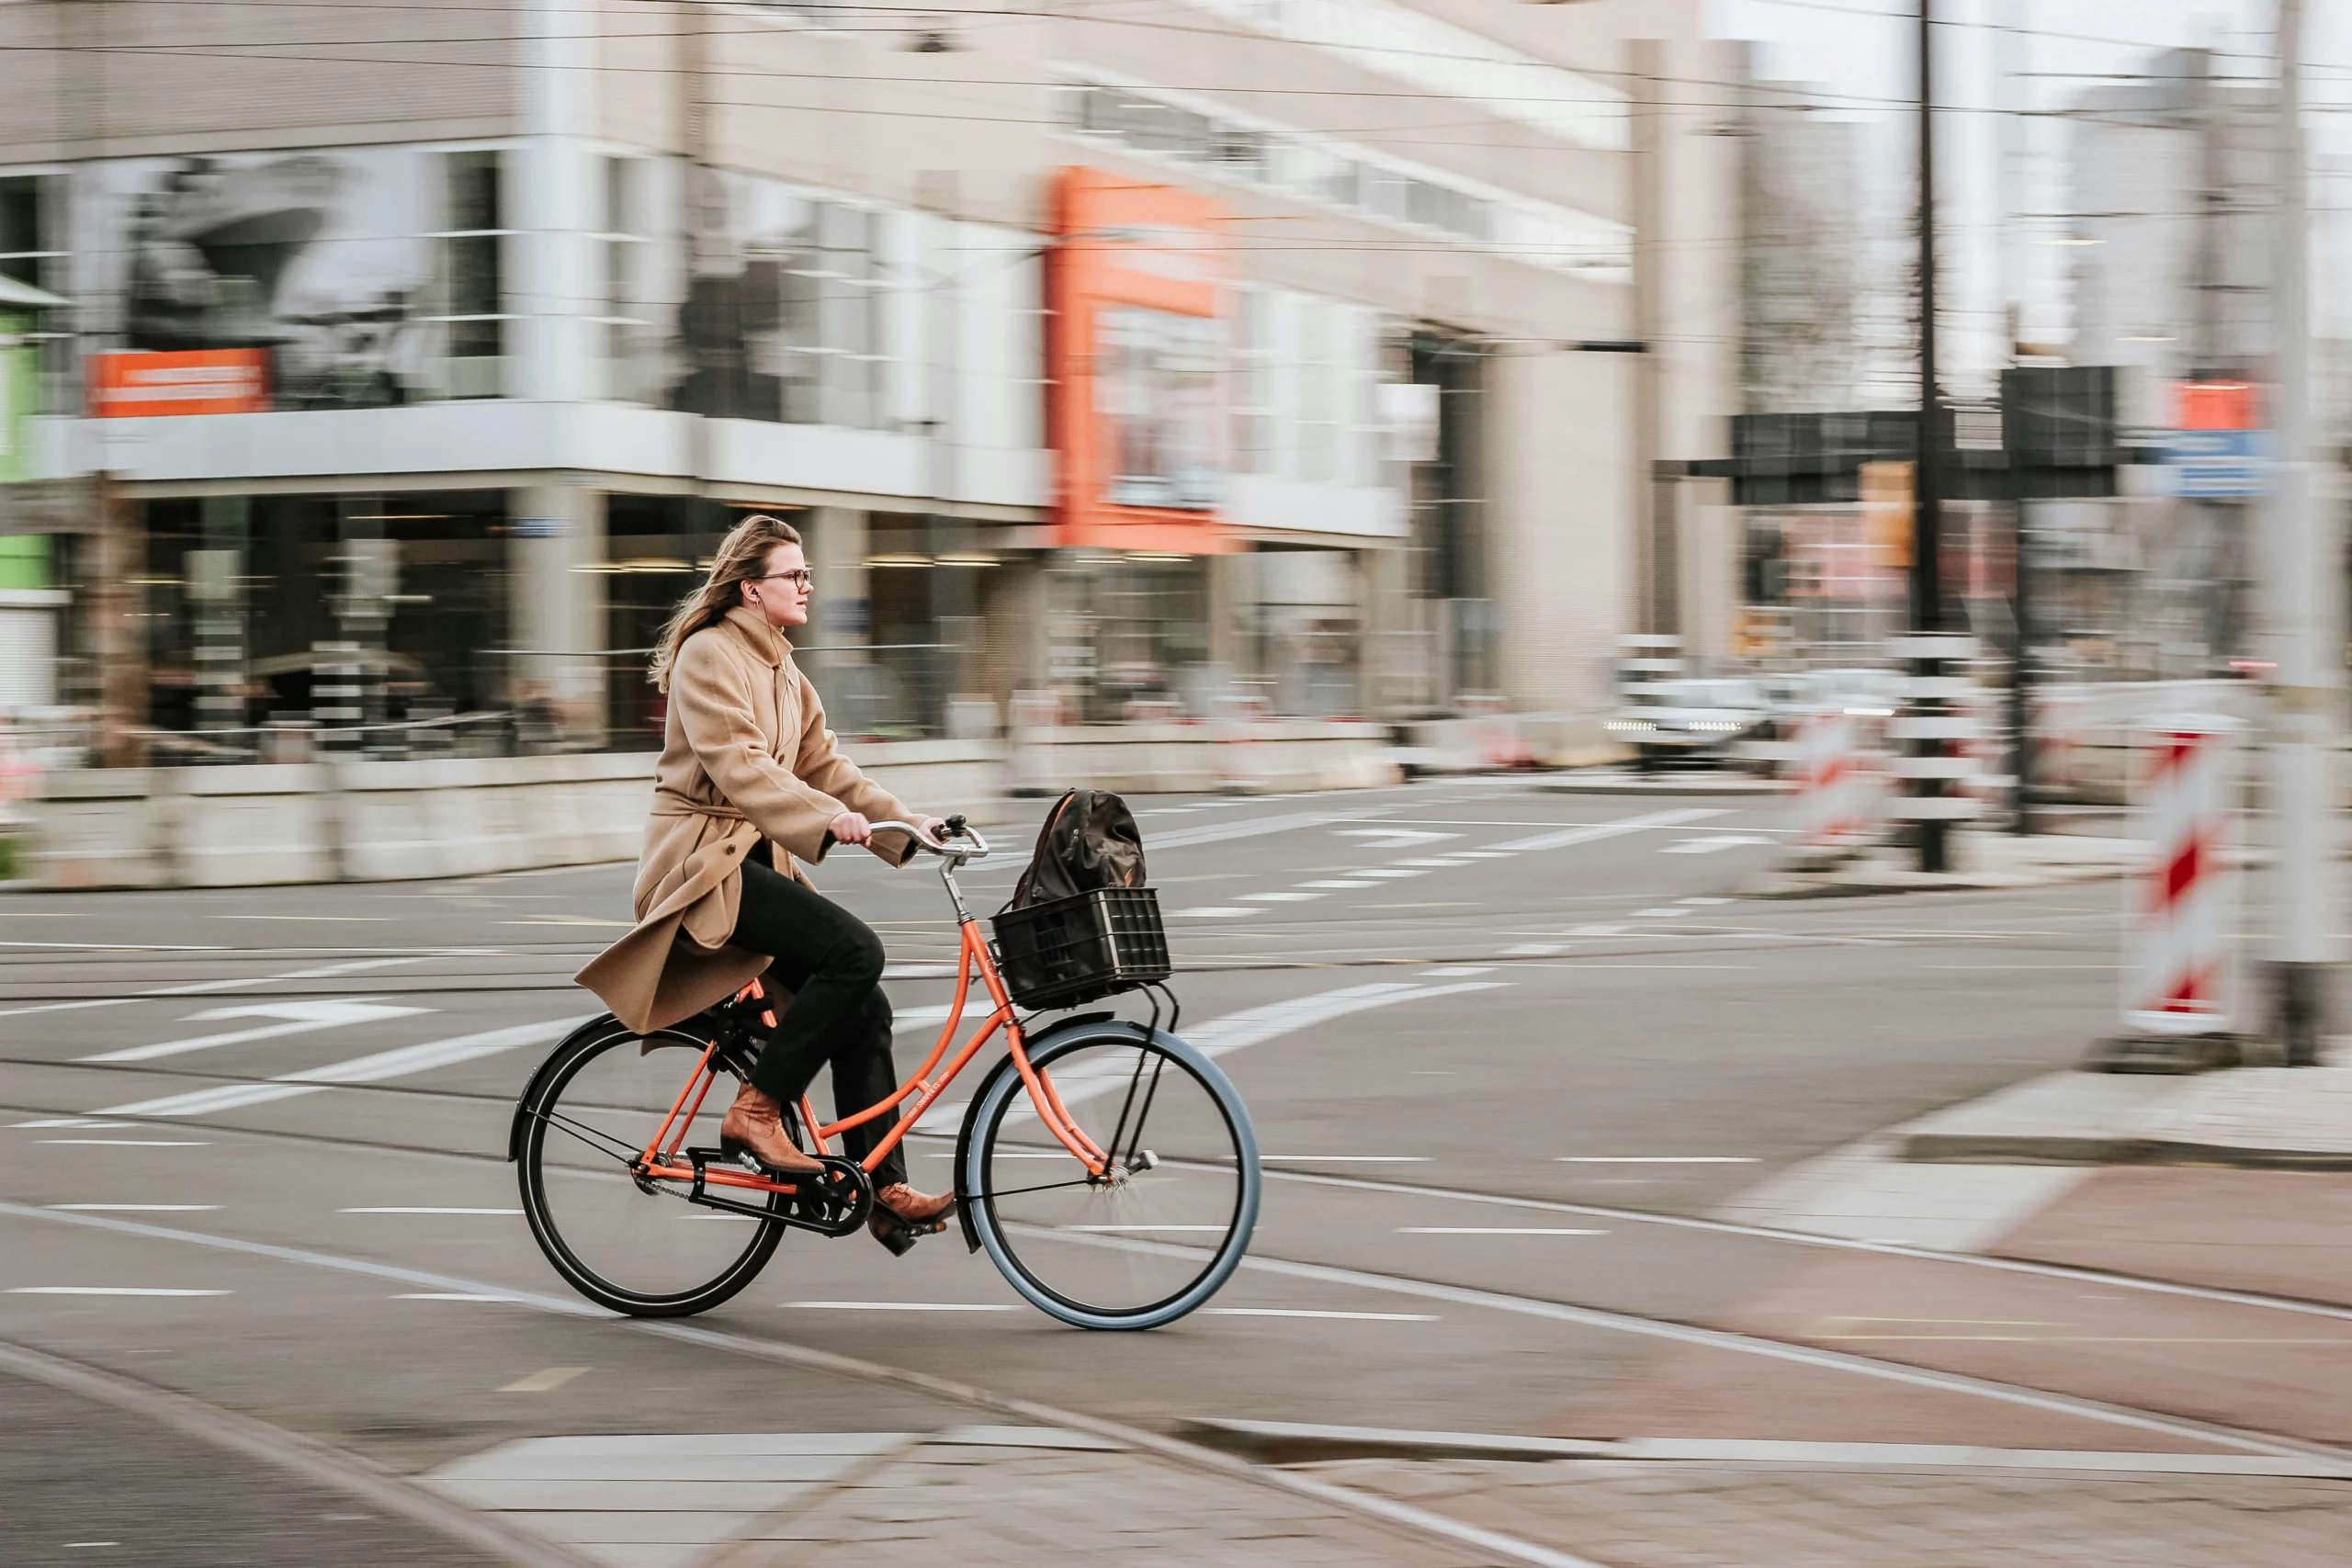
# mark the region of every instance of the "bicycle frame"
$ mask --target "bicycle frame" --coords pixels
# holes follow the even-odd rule
[[[897,1147],[1000,1028],[1042,1125],[1098,1179],[1111,1174],[1112,1156],[1076,1124],[1046,1074],[1031,1065],[1015,1009],[990,953],[953,875],[967,855],[944,852],[939,874],[958,917],[959,959],[955,998],[939,1036],[922,1064],[885,1100],[839,1122],[820,1125],[806,1095],[798,1106],[803,1125],[809,1129],[819,1155],[831,1154],[831,1143],[847,1131],[906,1107],[860,1166],[870,1174]],[[636,1163],[636,1174],[644,1179],[696,1179],[696,1165],[681,1157],[684,1138],[718,1074],[716,1039],[707,1045],[686,1084]],[[745,1170],[705,1164],[698,1169],[703,1185],[788,1195],[797,1191],[796,1185]],[[993,1009],[981,1026],[949,1059],[950,1049],[966,1011],[976,969]],[[763,995],[756,979],[737,999]]]

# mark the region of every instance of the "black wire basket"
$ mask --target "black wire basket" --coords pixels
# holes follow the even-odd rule
[[[1029,1009],[1067,1007],[1165,980],[1173,972],[1155,889],[1144,888],[1100,888],[1021,908],[1005,908],[992,918],[1001,972],[1015,1002]]]

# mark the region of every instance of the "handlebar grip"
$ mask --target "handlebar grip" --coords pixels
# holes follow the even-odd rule
[[[950,838],[960,838],[966,835],[967,818],[963,814],[956,814],[945,818],[943,825],[944,836]]]

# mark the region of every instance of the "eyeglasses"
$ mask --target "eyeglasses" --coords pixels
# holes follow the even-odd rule
[[[747,580],[755,582],[781,580],[789,581],[798,588],[806,590],[812,586],[813,571],[806,567],[784,572],[767,574]]]

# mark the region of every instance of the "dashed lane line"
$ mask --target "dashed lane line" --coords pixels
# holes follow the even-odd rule
[[[237,1083],[106,1108],[94,1114],[166,1118],[202,1115],[315,1093],[338,1085],[379,1082],[413,1075],[520,1047],[548,1043],[560,1038],[596,1015],[580,1015],[419,1043],[288,1074],[262,1083]]]
[[[148,988],[122,996],[81,999],[11,1009],[0,1010],[0,1018],[127,1005],[152,998],[209,994],[293,980],[326,978],[423,962],[426,957],[457,955],[435,953],[361,960],[268,976],[198,982]]]

